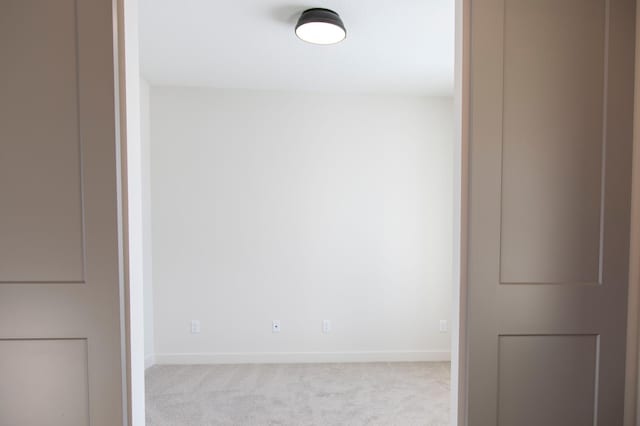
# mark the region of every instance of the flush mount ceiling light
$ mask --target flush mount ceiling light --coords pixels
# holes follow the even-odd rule
[[[303,11],[297,23],[295,30],[296,35],[302,40],[314,44],[326,45],[338,43],[346,38],[346,30],[340,16],[335,12],[331,10],[322,8],[314,8]]]

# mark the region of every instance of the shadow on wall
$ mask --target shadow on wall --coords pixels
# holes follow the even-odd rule
[[[271,9],[270,14],[271,18],[278,22],[293,27],[291,26],[295,25],[301,13],[305,10],[314,7],[312,6],[290,5],[288,6],[282,6]]]

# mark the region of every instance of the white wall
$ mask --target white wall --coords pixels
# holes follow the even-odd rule
[[[160,363],[200,362],[341,361],[448,359],[450,345],[449,334],[438,332],[439,319],[450,319],[452,286],[454,112],[452,99],[381,95],[337,95],[155,87],[151,89],[154,311],[156,360]],[[328,335],[321,332],[321,319],[330,319],[334,328]],[[201,320],[202,333],[190,334],[191,319]],[[282,320],[282,333],[271,333],[271,320]]]
[[[148,367],[154,363],[154,335],[152,274],[151,205],[151,169],[150,146],[150,88],[148,83],[141,77],[140,82],[140,125],[142,158],[141,165],[141,181],[142,189],[141,194],[143,227],[142,231],[143,257],[143,270],[144,318],[144,340],[145,366]]]

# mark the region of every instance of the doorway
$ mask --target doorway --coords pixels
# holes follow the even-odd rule
[[[448,45],[449,75],[441,80],[420,78],[417,70],[411,69],[407,78],[390,78],[396,71],[376,48],[362,54],[377,71],[369,82],[342,68],[325,81],[311,78],[314,64],[330,64],[337,51],[312,49],[345,49],[346,43],[358,43],[358,31],[338,46],[311,46],[291,36],[299,12],[275,8],[260,18],[270,22],[278,36],[295,45],[307,76],[272,87],[240,88],[231,72],[226,86],[203,81],[196,88],[184,83],[169,83],[153,73],[154,51],[145,66],[145,37],[166,48],[172,41],[144,34],[145,5],[142,1],[139,8],[142,59],[140,89],[142,143],[140,152],[141,224],[145,317],[145,366],[209,364],[216,368],[241,363],[240,372],[264,363],[365,363],[450,362],[452,335],[457,336],[457,310],[452,310],[457,218],[455,199],[456,147],[453,81],[453,6],[444,5],[434,31],[448,28],[447,42],[438,43],[436,50]],[[236,319],[234,305],[215,298],[223,293],[247,310]],[[156,25],[166,25],[171,14],[155,1],[154,8],[162,18]],[[449,379],[443,393],[445,418],[450,418]],[[227,286],[189,284],[203,281],[198,277],[210,276],[213,283],[233,283]],[[189,264],[178,265],[180,246]],[[349,50],[339,55],[342,64],[349,64]],[[285,314],[270,311],[263,306],[278,306]],[[395,40],[409,40],[406,30]],[[181,309],[179,299],[191,292]],[[341,17],[357,15],[343,9]],[[384,33],[374,46],[384,45]],[[387,55],[395,44],[387,40]],[[335,302],[344,304],[342,316]],[[198,12],[190,9],[193,24]],[[190,246],[199,248],[187,256]]]

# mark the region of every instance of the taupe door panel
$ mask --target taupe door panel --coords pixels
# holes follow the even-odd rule
[[[606,64],[604,60],[607,19],[606,0],[506,0],[504,8],[503,53],[503,80],[501,227],[501,283],[599,283],[600,234],[602,199],[601,183],[605,172],[603,165],[605,112],[604,101]]]
[[[123,422],[123,384],[120,321],[120,261],[118,237],[118,176],[113,35],[113,5],[111,0],[0,0],[0,179],[0,425],[115,425]]]
[[[472,426],[498,425],[622,425],[623,410],[632,127],[635,2],[628,0],[471,0],[471,22],[469,195],[468,310],[468,424]]]
[[[0,107],[0,127],[2,131],[2,154],[0,158],[0,189],[2,196],[0,230],[0,282],[81,282],[84,278],[83,220],[82,216],[81,147],[79,114],[78,71],[76,6],[73,0],[50,2],[48,6],[35,1],[15,2],[6,0],[2,2],[2,14],[0,25],[0,48],[4,58],[2,67],[3,101]]]
[[[0,340],[0,374],[3,384],[0,388],[0,418],[3,425],[43,425],[56,424],[72,426],[89,425],[88,372],[86,339],[36,339],[34,340]]]

